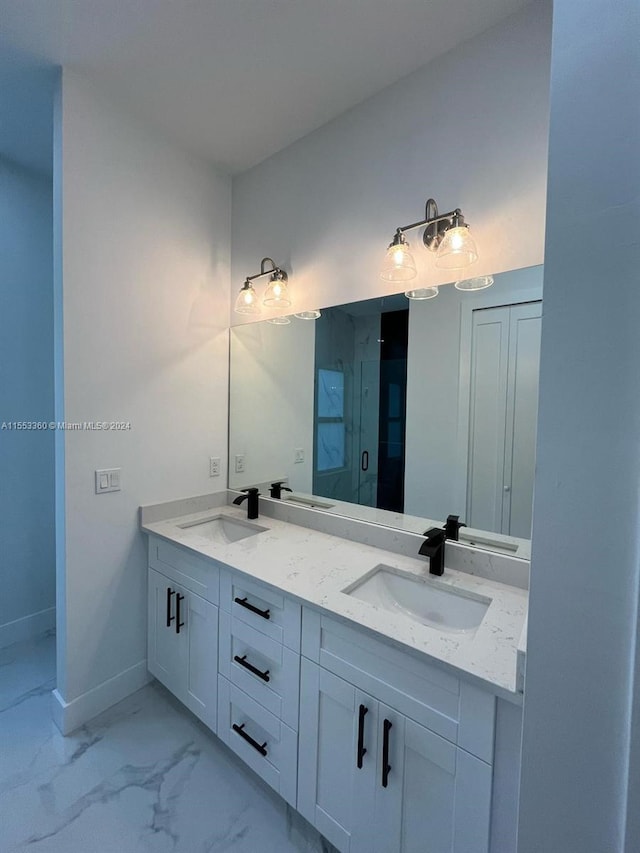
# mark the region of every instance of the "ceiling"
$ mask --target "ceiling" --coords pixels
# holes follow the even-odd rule
[[[526,5],[529,0],[0,0],[0,97],[7,94],[7,56],[18,50],[38,63],[46,62],[86,70],[180,145],[234,174],[249,168],[363,100]],[[0,101],[0,151],[4,143],[7,100]],[[33,104],[26,102],[20,107],[26,118]]]

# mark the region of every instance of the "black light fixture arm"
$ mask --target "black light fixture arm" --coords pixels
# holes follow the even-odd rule
[[[269,274],[282,280],[287,281],[288,279],[287,273],[282,269],[278,267],[272,259],[268,257],[264,257],[261,262],[261,271],[251,276],[247,276],[245,280],[245,285],[256,279],[257,279]],[[271,269],[265,269],[265,264],[271,263]]]

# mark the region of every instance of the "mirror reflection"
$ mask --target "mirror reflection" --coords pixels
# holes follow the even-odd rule
[[[415,300],[399,294],[323,309],[317,321],[292,318],[287,326],[264,321],[231,329],[230,442],[229,487],[237,489],[259,484],[265,496],[271,483],[284,482],[281,498],[327,511],[421,532],[455,513],[468,526],[460,531],[460,540],[527,557],[531,526],[535,450],[542,287],[542,266],[495,274],[492,288],[465,293],[451,286],[441,287],[438,299]]]

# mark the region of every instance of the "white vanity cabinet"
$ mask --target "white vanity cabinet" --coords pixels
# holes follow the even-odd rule
[[[304,606],[284,591],[152,534],[149,539],[148,598],[148,669],[234,751],[243,761],[343,853],[513,853],[516,828],[520,717],[488,691],[445,665],[328,612]]]
[[[148,580],[148,635],[147,640],[148,670],[212,730],[216,732],[217,722],[218,620],[218,606],[194,591],[194,587],[218,600],[217,568],[167,543],[150,537]],[[216,583],[212,584],[208,576],[212,573],[216,576]],[[203,585],[200,572],[208,579]]]
[[[316,659],[302,658],[298,798],[298,810],[343,853],[488,853],[491,809],[493,733],[495,700],[454,677],[337,621],[305,609],[303,628],[303,653]],[[462,742],[481,757],[461,747]]]

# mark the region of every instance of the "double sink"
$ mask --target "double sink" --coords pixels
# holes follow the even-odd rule
[[[461,634],[475,631],[481,623],[491,603],[491,599],[459,590],[445,583],[428,580],[380,563],[342,592],[392,614],[400,614],[412,621],[438,629],[444,632]],[[221,514],[177,526],[190,538],[221,544],[229,544],[260,534],[268,529],[257,524]]]

